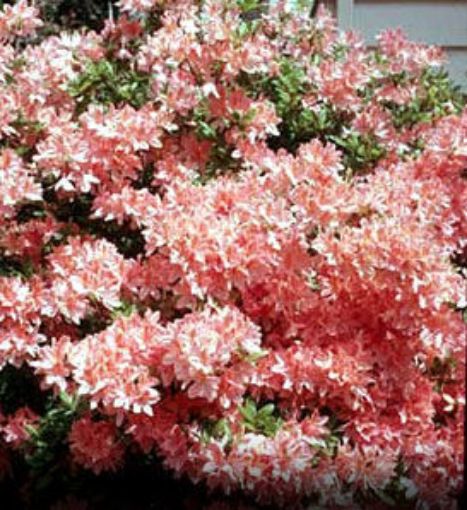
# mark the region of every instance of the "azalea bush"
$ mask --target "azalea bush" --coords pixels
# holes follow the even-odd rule
[[[0,11],[0,476],[5,484],[22,485],[23,495],[50,491],[50,484],[87,477],[119,477],[132,463],[222,496],[244,498],[245,505],[270,505],[281,508],[452,508],[462,487],[463,461],[467,230],[467,111],[464,99],[441,68],[445,57],[438,48],[411,42],[397,29],[381,33],[375,49],[367,49],[358,34],[338,32],[335,20],[323,9],[310,18],[310,2],[276,2],[270,6],[251,0],[119,0],[120,15],[108,18],[102,31],[82,30],[49,35],[36,5],[22,0]]]

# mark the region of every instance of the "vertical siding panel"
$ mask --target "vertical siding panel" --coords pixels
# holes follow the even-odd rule
[[[353,18],[354,0],[337,0],[337,16],[340,27],[346,30],[353,28]]]
[[[384,28],[400,26],[414,39],[424,41],[443,46],[458,46],[467,44],[467,0],[449,0],[441,1],[425,0],[355,0],[352,21],[355,28],[362,31],[367,37],[371,37]]]
[[[466,46],[460,47],[446,48],[448,55],[449,61],[449,65],[448,67],[451,77],[455,82],[457,84],[461,85],[463,91],[467,92],[467,44]]]

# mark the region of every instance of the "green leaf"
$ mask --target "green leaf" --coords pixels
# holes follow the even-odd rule
[[[263,434],[267,436],[274,436],[281,427],[284,421],[280,417],[275,415],[276,407],[271,403],[267,404],[258,410],[255,403],[252,399],[248,398],[245,402],[244,406],[240,407],[239,410],[245,420],[243,425],[246,430]]]
[[[259,8],[260,6],[259,1],[257,0],[237,0],[237,4],[239,8],[242,12],[247,13],[254,10]]]
[[[253,422],[254,421],[256,417],[257,411],[255,403],[251,399],[247,399],[244,406],[240,407],[239,410],[245,419],[251,422]]]
[[[248,362],[253,364],[260,359],[268,355],[269,351],[265,350],[260,350],[260,351],[252,353],[247,355],[242,358],[243,359]]]
[[[258,416],[259,418],[263,418],[269,416],[271,416],[274,412],[275,408],[274,404],[270,403],[262,407],[258,412]]]

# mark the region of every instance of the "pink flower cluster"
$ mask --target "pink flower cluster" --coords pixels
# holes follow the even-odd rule
[[[43,25],[42,21],[39,16],[39,12],[37,8],[27,0],[20,0],[13,5],[6,5],[0,14],[0,40],[4,41],[8,41],[18,36],[22,37],[34,35],[37,29]]]
[[[70,446],[70,450],[78,463],[89,469],[91,469],[97,474],[105,470],[115,470],[122,465],[124,453],[124,448],[122,442],[117,438],[115,425],[107,421],[94,421],[88,416],[84,416],[73,423],[69,436]]]
[[[12,366],[33,371],[43,390],[80,399],[66,442],[73,462],[96,473],[123,468],[126,448],[157,453],[169,470],[230,494],[238,491],[264,502],[291,508],[312,501],[327,508],[380,508],[379,496],[418,503],[419,508],[454,508],[454,496],[463,488],[465,343],[467,216],[467,110],[442,97],[437,110],[406,122],[397,120],[414,110],[414,100],[429,101],[423,82],[443,60],[439,49],[410,42],[397,30],[381,34],[377,50],[368,50],[354,33],[339,33],[331,16],[322,10],[316,19],[289,11],[279,1],[259,21],[248,21],[235,2],[120,0],[123,16],[108,23],[102,33],[78,32],[40,39],[20,53],[12,42],[42,26],[35,9],[22,0],[0,12],[0,281],[0,370]],[[30,449],[28,430],[42,419],[25,406],[0,416],[0,477],[10,471],[8,452]],[[90,76],[78,93],[71,86],[97,63],[111,61],[114,83],[81,110],[86,95],[96,84]],[[142,106],[130,100],[141,83],[126,83],[127,76],[143,76],[147,87]],[[303,134],[310,125],[318,126],[308,137]],[[115,94],[113,105],[104,94]]]
[[[42,189],[39,183],[34,180],[34,176],[29,173],[27,168],[25,168],[23,160],[17,156],[15,152],[10,149],[4,149],[0,154],[0,168],[2,183],[2,193],[0,205],[1,218],[0,223],[7,223],[10,218],[15,215],[14,206],[19,203],[25,200],[38,201],[42,200]]]

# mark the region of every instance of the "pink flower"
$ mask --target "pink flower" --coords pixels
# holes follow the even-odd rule
[[[3,216],[0,222],[0,224],[4,223],[6,219],[13,215],[13,206],[19,202],[25,200],[38,201],[42,200],[42,190],[40,184],[36,182],[33,175],[29,172],[21,158],[17,156],[15,152],[10,149],[3,149],[0,154],[0,188],[1,192],[0,205],[0,210]]]
[[[122,468],[126,446],[142,455],[154,452],[173,473],[227,494],[242,493],[262,504],[299,509],[311,499],[320,508],[356,508],[367,496],[377,510],[395,485],[416,508],[450,508],[463,483],[465,390],[465,261],[467,245],[467,111],[430,68],[443,62],[440,49],[409,41],[398,29],[381,33],[377,49],[368,48],[356,33],[339,33],[335,19],[321,6],[313,19],[307,10],[290,11],[290,1],[275,1],[253,24],[234,2],[179,0],[120,0],[121,16],[107,21],[103,31],[69,31],[31,39],[41,24],[33,4],[22,0],[0,11],[0,218],[0,370],[27,370],[48,393],[64,392],[80,401],[68,441],[74,463],[97,472]],[[9,455],[28,455],[28,429],[40,419],[27,407],[9,416],[0,415],[0,477],[9,472]],[[129,234],[139,237],[131,258],[119,251]],[[109,80],[94,79],[89,70],[108,65]]]
[[[395,474],[395,470],[397,465],[397,456],[396,452],[389,452],[381,450],[375,446],[366,446],[361,449],[357,449],[348,446],[340,448],[336,462],[339,475],[344,481],[366,490],[369,488],[376,491],[383,490],[388,485]]]
[[[398,73],[404,70],[411,72],[419,72],[429,66],[438,66],[444,63],[445,57],[440,48],[415,43],[408,40],[401,29],[388,29],[381,33],[378,37],[379,46],[384,56],[388,57],[390,70],[394,73]]]
[[[117,430],[114,424],[108,421],[94,421],[88,414],[73,423],[69,436],[70,449],[75,462],[84,467],[91,470],[96,474],[110,470],[114,471],[122,465],[124,453],[124,447],[117,437]]]
[[[66,391],[68,386],[67,378],[71,375],[71,369],[70,358],[72,351],[73,345],[68,337],[62,337],[58,339],[52,339],[52,344],[40,347],[35,360],[29,364],[34,368],[36,373],[43,376],[43,386],[46,388],[51,387],[62,391]]]
[[[44,220],[32,220],[25,223],[19,224],[15,222],[11,222],[8,229],[6,227],[0,236],[0,245],[4,250],[5,254],[9,256],[15,256],[28,259],[36,265],[40,263],[42,258],[42,251],[44,247],[60,229],[61,225],[51,217],[48,217]]]
[[[258,328],[235,309],[227,307],[221,310],[214,311],[207,309],[200,313],[193,313],[169,325],[161,339],[161,346],[155,348],[154,368],[161,370],[162,378],[165,385],[169,385],[174,379],[182,383],[182,389],[188,388],[188,397],[193,398],[202,398],[210,402],[214,401],[220,392],[221,381],[220,376],[227,366],[244,356],[249,356],[261,353],[260,344],[260,337]]]
[[[22,407],[16,411],[13,415],[7,417],[6,423],[0,426],[0,432],[3,437],[3,440],[14,449],[18,449],[29,439],[30,435],[26,427],[33,427],[38,422],[39,418],[29,407]]]
[[[77,323],[82,319],[89,308],[89,300],[93,299],[109,309],[116,307],[120,304],[120,292],[125,279],[125,275],[129,265],[119,253],[113,244],[105,240],[93,241],[85,241],[77,237],[70,239],[68,244],[57,247],[47,258],[50,265],[51,291],[60,312],[66,317]]]
[[[164,333],[158,322],[158,314],[148,314],[143,318],[136,314],[130,317],[117,319],[109,328],[94,336],[89,336],[74,345],[68,357],[72,372],[72,379],[76,385],[78,394],[88,397],[92,408],[102,405],[107,412],[121,415],[123,411],[152,415],[152,406],[160,400],[160,393],[155,387],[159,381],[153,376],[147,363],[148,352]]]
[[[0,13],[0,39],[7,40],[17,37],[24,37],[34,35],[37,28],[41,27],[43,23],[38,17],[38,9],[33,5],[29,5],[28,0],[19,0],[13,5],[4,5],[2,10]]]

